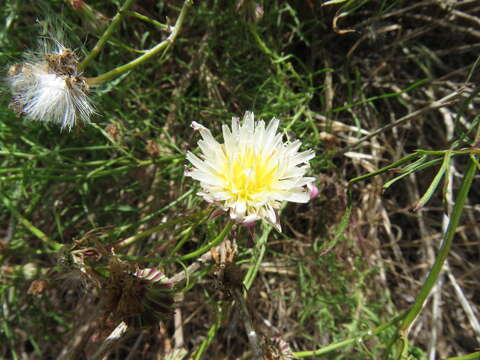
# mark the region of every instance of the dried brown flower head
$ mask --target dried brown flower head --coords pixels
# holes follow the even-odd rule
[[[117,323],[123,321],[130,327],[148,327],[158,325],[159,320],[171,317],[173,313],[174,299],[175,292],[173,285],[159,270],[151,268],[133,271],[132,266],[115,258],[112,258],[109,265],[109,277],[105,279],[101,294],[101,304],[104,316],[105,323],[109,318]]]

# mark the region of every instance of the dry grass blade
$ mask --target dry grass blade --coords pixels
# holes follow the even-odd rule
[[[121,322],[108,336],[102,343],[96,352],[92,355],[91,360],[106,360],[109,354],[127,332],[128,328],[127,324],[125,322]]]
[[[422,108],[412,112],[400,118],[395,120],[391,123],[370,133],[370,134],[363,137],[356,142],[339,151],[338,155],[344,154],[352,149],[356,148],[363,143],[380,134],[413,119],[422,114],[432,110],[437,109],[454,104],[458,101],[460,96],[466,91],[462,88],[447,95],[437,100],[432,102],[428,105]]]

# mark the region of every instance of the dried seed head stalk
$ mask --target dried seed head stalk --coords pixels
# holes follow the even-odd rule
[[[7,79],[12,95],[11,107],[19,114],[25,116],[29,119],[59,124],[61,128],[70,130],[80,121],[86,122],[95,111],[88,97],[89,89],[87,82],[78,69],[79,60],[75,52],[63,46],[60,42],[55,40],[45,39],[41,51],[37,53],[26,53],[24,62],[12,65],[8,72]]]

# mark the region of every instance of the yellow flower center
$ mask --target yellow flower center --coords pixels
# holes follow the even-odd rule
[[[263,199],[256,197],[252,196],[272,190],[272,186],[276,178],[275,176],[278,166],[276,162],[271,160],[274,153],[265,154],[261,153],[256,153],[252,147],[245,147],[243,150],[236,153],[234,158],[228,157],[222,172],[221,177],[225,182],[225,191],[232,195],[235,201],[260,201]]]

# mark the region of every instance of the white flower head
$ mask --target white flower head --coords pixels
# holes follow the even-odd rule
[[[230,213],[230,217],[239,222],[249,224],[262,218],[281,231],[277,212],[282,201],[305,203],[311,199],[307,187],[315,178],[304,176],[309,168],[309,162],[315,155],[312,150],[299,152],[301,141],[284,142],[282,133],[277,133],[279,120],[274,117],[266,127],[264,120],[255,121],[253,112],[246,112],[241,123],[238,118],[232,118],[232,127],[222,126],[224,144],[218,143],[207,128],[197,123],[191,125],[199,131],[202,137],[198,144],[202,153],[199,157],[188,151],[187,159],[194,166],[185,174],[199,181],[203,191],[199,193],[207,202],[214,202]]]
[[[88,97],[89,88],[85,80],[78,70],[78,58],[74,52],[55,40],[51,40],[55,46],[51,47],[46,39],[40,53],[27,53],[25,61],[10,67],[7,79],[13,97],[11,105],[16,112],[25,116],[29,119],[59,124],[61,128],[70,130],[80,120],[86,122],[95,111]]]

